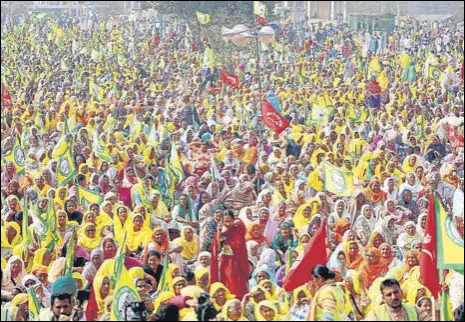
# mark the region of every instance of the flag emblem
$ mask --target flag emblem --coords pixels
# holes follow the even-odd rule
[[[60,171],[63,176],[68,176],[70,174],[71,170],[71,168],[68,159],[62,159],[59,165],[59,169]]]
[[[335,187],[336,192],[341,193],[345,191],[346,189],[346,185],[344,177],[340,172],[341,171],[336,171],[332,172],[332,180],[334,184],[334,189]]]
[[[114,310],[114,314],[118,321],[125,321],[131,320],[133,313],[132,311],[128,309],[129,305],[134,302],[138,301],[138,296],[133,289],[127,286],[123,286],[118,289],[115,295],[113,307],[117,309]]]
[[[18,165],[23,166],[25,165],[25,158],[24,151],[18,146],[17,146],[14,151],[14,155],[15,161]]]

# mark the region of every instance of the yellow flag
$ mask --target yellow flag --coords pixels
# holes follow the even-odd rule
[[[374,71],[376,74],[380,73],[381,69],[381,67],[379,61],[379,56],[378,58],[377,56],[373,58],[369,64],[369,75],[367,76],[371,77],[371,75]]]
[[[263,3],[258,1],[254,1],[254,14],[261,17],[265,17],[266,15],[266,5]]]
[[[324,181],[325,189],[330,192],[337,195],[347,197],[352,196],[353,190],[353,172],[347,172],[325,161],[323,164],[324,176]]]
[[[210,15],[208,14],[202,13],[198,11],[196,11],[197,18],[200,24],[208,24],[210,21]]]
[[[24,170],[25,162],[26,158],[24,150],[21,146],[19,139],[19,137],[17,134],[15,144],[11,151],[5,156],[5,160],[6,162],[10,161],[11,162],[15,165],[17,173],[21,175],[24,174]]]
[[[110,317],[110,321],[128,321],[133,319],[134,315],[130,308],[127,308],[128,304],[135,302],[140,301],[140,297],[128,272],[124,265],[124,261],[126,256],[124,253],[116,257],[114,265],[114,271],[116,279],[115,293],[113,303],[111,308]],[[120,248],[120,254],[125,248],[126,235],[123,239],[122,245]]]
[[[437,196],[435,196],[435,208],[436,226],[438,261],[438,269],[454,269],[463,271],[464,255],[464,242],[456,228],[452,218],[447,214]],[[428,243],[428,236],[425,236],[425,242]]]
[[[407,68],[408,65],[410,61],[410,58],[408,54],[401,54],[399,57],[399,59],[401,64],[401,68],[403,69]]]
[[[77,172],[72,155],[71,150],[71,144],[67,139],[66,142],[67,147],[64,153],[60,157],[58,161],[57,172],[57,181],[59,186],[64,185],[72,180],[77,173]]]

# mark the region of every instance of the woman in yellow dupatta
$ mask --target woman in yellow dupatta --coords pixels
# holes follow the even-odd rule
[[[275,305],[272,301],[266,300],[259,303],[257,309],[255,313],[257,321],[282,321],[283,319],[281,315],[279,315]]]
[[[198,241],[197,237],[194,233],[194,230],[189,226],[184,226],[181,231],[181,237],[177,238],[174,242],[176,244],[183,247],[181,254],[185,260],[190,261],[196,261],[199,252],[198,249]]]
[[[416,155],[412,154],[406,158],[403,164],[402,169],[405,174],[407,174],[411,172],[414,172],[418,166],[418,158]]]
[[[99,247],[101,239],[96,233],[97,229],[95,224],[91,223],[87,223],[83,228],[84,228],[84,234],[80,236],[79,235],[78,243],[89,253],[94,249],[98,247]]]
[[[270,294],[272,302],[273,301],[277,301],[281,293],[281,289],[275,284],[270,280],[266,279],[265,280],[261,280],[258,285],[262,287]]]
[[[296,229],[300,231],[304,226],[309,224],[311,220],[312,217],[313,207],[311,200],[309,200],[298,208],[296,213],[293,218],[293,222]]]
[[[241,301],[237,299],[231,299],[226,302],[222,309],[220,313],[220,314],[216,316],[219,317],[224,321],[248,321],[244,316],[243,318],[242,312]]]
[[[119,205],[116,210],[117,212],[117,216],[115,216],[113,221],[114,223],[114,227],[115,239],[121,244],[123,239],[124,233],[125,231],[129,231],[130,228],[132,224],[132,222],[129,217],[130,213],[130,211],[128,207]]]
[[[109,277],[105,276],[96,276],[93,282],[93,285],[95,293],[96,300],[98,305],[98,312],[99,320],[105,313],[105,299],[113,293],[110,288],[110,281]]]
[[[79,165],[79,169],[78,174],[80,174],[84,175],[87,183],[89,183],[90,178],[91,174],[89,170],[89,166],[85,163],[83,163]]]
[[[211,301],[212,301],[217,311],[221,311],[222,307],[225,305],[228,300],[235,299],[236,297],[235,295],[231,294],[229,290],[224,284],[220,282],[215,282],[217,283],[212,284],[210,290]]]
[[[48,249],[46,248],[42,248],[40,249],[39,249],[35,252],[33,260],[33,265],[31,266],[39,265],[43,265],[48,267],[52,261],[53,257],[53,256],[52,252]]]
[[[152,233],[148,226],[144,225],[145,220],[144,216],[140,213],[136,213],[131,216],[132,221],[132,225],[129,227],[126,242],[128,247],[130,251],[136,251],[139,247],[142,248],[146,244],[150,242]]]
[[[21,229],[19,225],[15,222],[9,222],[4,225],[6,226],[1,228],[1,247],[4,248],[10,248],[12,249],[22,241],[21,233]]]
[[[54,199],[55,204],[57,211],[58,209],[62,210],[64,209],[64,205],[66,201],[68,198],[68,189],[66,186],[62,186],[58,188],[57,187],[56,195]]]
[[[195,275],[196,285],[200,288],[205,292],[209,293],[210,291],[211,284],[210,277],[210,269],[205,267],[197,267],[194,272]]]

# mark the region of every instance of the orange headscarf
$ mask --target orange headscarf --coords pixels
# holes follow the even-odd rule
[[[381,256],[380,259],[381,262],[387,264],[385,265],[389,265],[392,261],[394,258],[393,253],[392,255],[392,250],[391,246],[387,243],[382,243],[379,248],[381,252],[381,247],[385,245],[387,245],[389,249],[389,254],[386,258]]]
[[[385,263],[380,261],[381,255],[380,250],[374,247],[370,247],[366,249],[366,253],[371,252],[375,253],[377,257],[377,263],[370,265],[365,261],[361,264],[358,270],[363,286],[367,289],[369,288],[375,279],[379,277],[384,273],[388,272],[388,267]]]
[[[381,244],[385,243],[384,237],[383,237],[381,233],[377,232],[373,232],[370,238],[366,247],[366,249],[371,247],[376,248],[374,245],[374,241],[376,237],[381,237],[382,239],[382,241],[380,245],[381,247]]]
[[[387,196],[386,192],[382,191],[381,189],[377,192],[376,193],[372,190],[372,186],[376,183],[379,183],[379,179],[376,176],[371,179],[369,184],[367,188],[363,191],[365,192],[367,198],[374,204],[387,200]]]
[[[349,229],[350,229],[351,224],[349,220],[346,218],[341,218],[336,220],[334,232],[335,234],[336,241],[338,244],[342,242],[344,233]],[[348,227],[346,226],[350,226],[349,227],[348,229],[344,229]]]
[[[356,244],[360,247],[358,243],[355,241],[351,241],[346,243],[344,251],[346,256],[346,265],[347,269],[350,269],[357,270],[363,261],[363,257],[360,252],[360,250],[354,259],[351,259],[350,252],[350,245],[355,243]]]
[[[407,251],[405,255],[405,268],[404,272],[406,273],[410,272],[410,270],[414,267],[418,265],[412,266],[410,266],[408,262],[408,256],[414,253],[417,258],[419,263],[420,257],[420,253],[418,250],[414,249],[411,250]]]
[[[152,235],[152,240],[155,246],[155,250],[159,251],[160,252],[165,252],[168,250],[169,244],[169,238],[168,234],[166,230],[159,226],[154,229]],[[155,240],[155,236],[158,231],[162,231],[164,235],[163,237],[163,241],[161,245],[156,242]]]
[[[247,230],[245,237],[246,242],[252,240],[256,241],[259,245],[263,243],[264,242],[266,242],[267,245],[270,246],[270,242],[269,241],[263,234],[259,223],[250,223],[252,224],[248,225]],[[255,228],[253,227],[258,227],[260,232],[260,237],[257,239],[253,238],[252,231]]]

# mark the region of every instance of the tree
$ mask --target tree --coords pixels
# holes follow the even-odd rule
[[[253,1],[190,1],[186,2],[182,1],[141,1],[142,7],[144,9],[152,8],[165,15],[169,15],[173,14],[187,23],[194,36],[208,37],[213,42],[214,46],[220,46],[221,38],[221,26],[232,27],[237,24],[245,24],[251,26],[256,24],[253,12]],[[205,25],[200,25],[196,17],[196,11],[209,14],[211,18],[211,22]],[[274,5],[279,1],[263,1],[268,9],[267,21],[277,18],[273,14]]]

